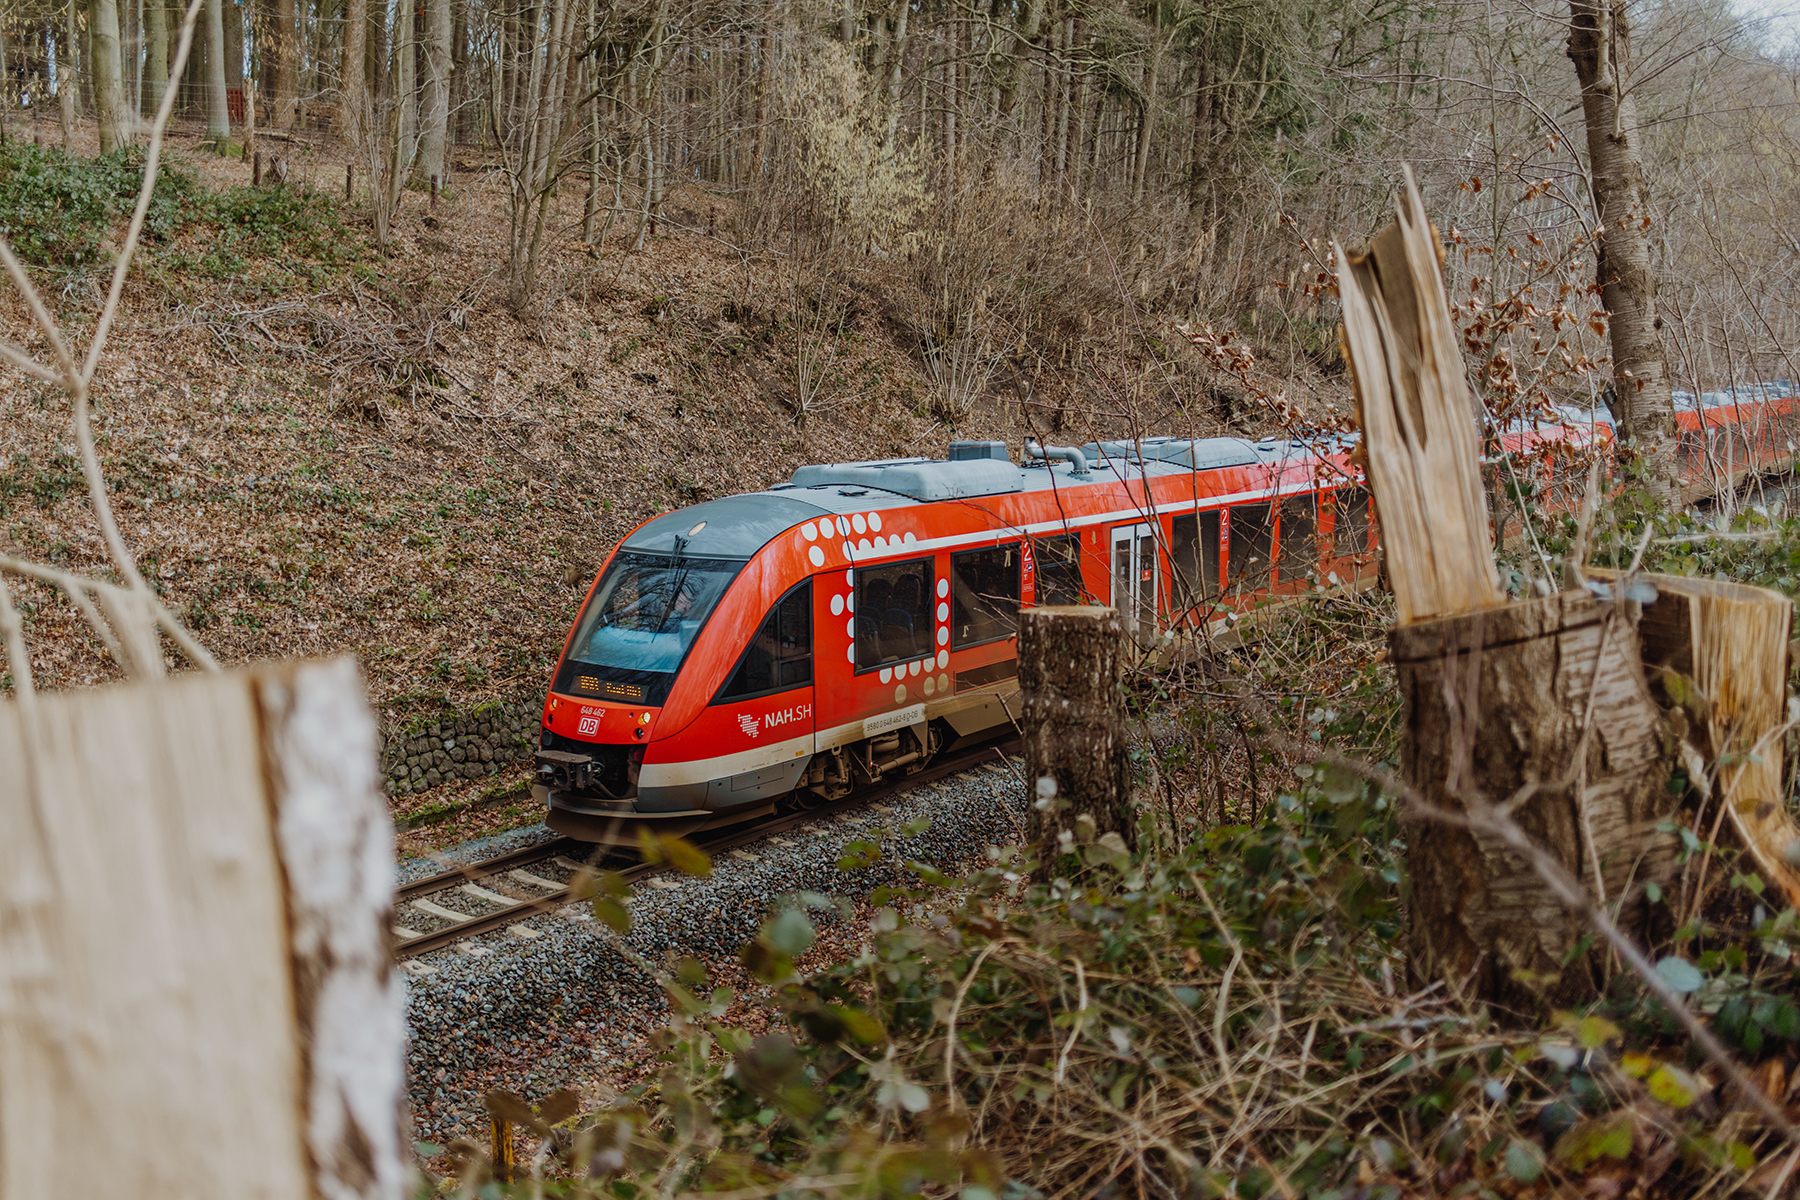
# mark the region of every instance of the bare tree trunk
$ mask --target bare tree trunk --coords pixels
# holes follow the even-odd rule
[[[760,179],[763,174],[768,141],[769,102],[774,84],[774,60],[776,37],[777,6],[772,3],[766,7],[763,17],[763,29],[759,40],[758,69],[749,174],[751,179]]]
[[[1202,42],[1197,67],[1197,75],[1189,170],[1189,204],[1197,206],[1206,191],[1214,112],[1212,90],[1211,42],[1209,34]]]
[[[448,134],[452,20],[449,0],[425,0],[426,37],[425,44],[425,72],[421,100],[421,154],[423,171],[427,178],[443,181],[446,145]]]
[[[304,122],[318,127],[321,115],[327,118],[327,128],[335,124],[336,118],[327,111],[325,95],[337,90],[329,77],[328,64],[338,60],[333,51],[333,30],[340,24],[336,18],[341,12],[340,0],[312,0],[311,5],[301,5],[301,17],[303,22],[310,18],[310,39],[311,53],[306,56],[306,71],[301,89],[300,116]]]
[[[345,0],[345,21],[339,81],[338,128],[354,150],[359,148],[365,135],[368,105],[365,66],[367,51],[368,0]]]
[[[1024,20],[1015,28],[1010,55],[999,86],[996,143],[1006,136],[1005,130],[1014,112],[1023,63],[1038,36],[1044,13],[1044,0],[1030,0]]]
[[[1061,192],[1069,163],[1069,139],[1073,122],[1071,118],[1071,99],[1073,88],[1070,63],[1072,58],[1074,21],[1064,21],[1061,32],[1058,62],[1054,164],[1054,186]]]
[[[93,57],[93,43],[94,23],[92,11],[93,0],[83,0],[82,9],[87,19],[81,24],[79,49],[80,61],[76,76],[80,89],[80,98],[84,115],[93,112],[95,107]]]
[[[589,91],[594,93],[587,106],[589,141],[587,157],[588,186],[584,206],[582,236],[584,243],[593,244],[597,215],[601,168],[600,105],[598,85],[603,66],[596,51],[586,60],[585,77]],[[597,12],[598,0],[588,0],[585,25],[586,42],[592,47],[597,31]]]
[[[143,0],[126,0],[126,6],[122,14],[122,37],[121,41],[123,108],[129,124],[128,138],[135,138],[140,115],[141,81],[143,54]],[[0,49],[0,78],[4,78],[4,52]]]
[[[123,92],[123,75],[117,0],[93,0],[92,8],[94,57],[95,91],[100,149],[102,153],[109,153],[125,143],[127,118]]]
[[[1625,0],[1571,0],[1572,27],[1567,51],[1580,81],[1595,207],[1602,233],[1596,252],[1598,280],[1609,316],[1616,391],[1611,405],[1621,432],[1642,453],[1651,489],[1671,502],[1680,500],[1681,486],[1676,461],[1676,429],[1665,347],[1661,337],[1649,229],[1651,217],[1642,158],[1636,143],[1636,107],[1624,81],[1629,68],[1630,30]]]
[[[270,80],[272,99],[271,125],[290,129],[297,120],[297,40],[295,0],[273,0],[271,26],[267,33],[271,62]]]
[[[1061,40],[1061,21],[1053,21],[1046,36],[1042,73],[1041,122],[1038,184],[1041,198],[1043,191],[1049,187],[1055,175],[1056,151],[1056,117],[1060,109],[1060,75],[1057,70],[1056,60]]]
[[[907,52],[910,8],[909,0],[896,0],[896,14],[893,21],[891,43],[888,53],[887,75],[884,87],[884,96],[888,111],[886,142],[891,144],[896,134],[901,108],[904,60]]]
[[[367,45],[364,67],[364,74],[369,95],[371,121],[381,101],[386,98],[390,90],[388,70],[388,33],[385,3],[380,3],[369,10],[365,33]],[[367,131],[373,137],[374,129],[372,124]]]
[[[541,48],[533,46],[531,71],[517,156],[508,175],[511,188],[508,299],[515,313],[524,314],[534,300],[545,236],[563,149],[577,122],[571,115],[575,64],[570,43],[578,22],[572,12],[573,0],[554,0],[547,32],[534,23],[533,30],[544,38]],[[667,0],[653,21],[651,35],[660,47]],[[645,204],[649,204],[650,188],[646,179]]]
[[[73,138],[77,92],[76,72],[74,67],[77,38],[76,0],[69,0],[66,12],[65,36],[59,50],[57,64],[59,108],[63,147],[69,148]]]
[[[244,9],[240,0],[222,0],[222,11],[225,46],[224,61],[227,89],[241,89],[244,85]]]
[[[1079,15],[1073,19],[1069,51],[1073,74],[1069,107],[1069,119],[1073,125],[1068,137],[1068,147],[1063,163],[1063,195],[1070,200],[1076,199],[1080,193],[1083,153],[1086,145],[1088,73],[1086,59],[1086,17]]]
[[[206,44],[206,83],[207,138],[222,152],[229,137],[230,130],[227,106],[225,67],[226,60],[222,0],[206,0],[204,13]]]
[[[394,42],[395,52],[395,84],[393,101],[396,108],[397,156],[394,171],[396,177],[393,184],[396,194],[403,188],[415,156],[418,129],[416,112],[417,96],[416,62],[417,58],[415,15],[410,0],[402,0],[396,11]]]
[[[1144,198],[1148,166],[1154,139],[1155,123],[1155,109],[1164,45],[1160,27],[1160,7],[1147,63],[1143,95],[1140,105],[1140,117],[1132,186],[1134,202],[1141,203]]]
[[[958,74],[960,51],[959,22],[951,21],[948,32],[948,53],[942,68],[943,146],[945,161],[945,174],[947,190],[953,193],[957,185],[959,97]]]
[[[451,117],[448,137],[452,145],[467,144],[470,140],[472,108],[469,102],[480,81],[470,79],[469,64],[469,0],[454,0],[451,73]]]

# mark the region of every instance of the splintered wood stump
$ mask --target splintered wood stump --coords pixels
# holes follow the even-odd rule
[[[1749,852],[1764,880],[1779,889],[1788,905],[1800,907],[1800,832],[1784,805],[1782,739],[1793,603],[1779,592],[1743,584],[1654,574],[1637,577],[1657,590],[1657,599],[1645,607],[1642,628],[1643,658],[1672,709],[1679,710],[1677,726],[1690,774],[1716,763],[1710,786],[1713,817],[1701,812],[1707,842],[1722,816],[1728,816],[1735,836]],[[1705,879],[1699,879],[1685,912],[1698,910],[1704,899]]]
[[[1630,606],[1597,601],[1588,592],[1569,592],[1528,602],[1398,627],[1389,636],[1404,705],[1401,773],[1426,803],[1455,815],[1487,803],[1509,809],[1512,819],[1604,905],[1648,881],[1667,881],[1674,841],[1652,828],[1674,808],[1662,715],[1647,687]],[[1413,817],[1405,823],[1410,892],[1409,969],[1417,983],[1442,980],[1466,995],[1525,1013],[1579,1004],[1599,994],[1603,948],[1574,954],[1591,927],[1561,902],[1529,865],[1494,839],[1454,824]],[[1635,899],[1616,918],[1627,932],[1641,931],[1647,909]]]
[[[1054,781],[1055,795],[1067,805],[1054,813],[1033,805],[1029,834],[1042,864],[1057,860],[1059,833],[1073,830],[1080,815],[1092,816],[1099,833],[1116,832],[1130,847],[1134,841],[1134,820],[1130,809],[1127,746],[1122,720],[1120,687],[1126,636],[1116,610],[1094,606],[1048,606],[1020,610],[1019,670],[1027,775],[1036,795],[1042,778]]]
[[[400,1200],[406,1185],[402,1117],[404,1028],[399,988],[391,970],[392,829],[376,775],[376,733],[353,661],[341,659],[163,681],[0,704],[0,1200],[127,1194],[140,1200]]]
[[[1351,372],[1365,461],[1380,523],[1380,538],[1400,624],[1506,603],[1494,559],[1480,467],[1480,431],[1441,271],[1439,238],[1427,218],[1409,168],[1397,221],[1378,235],[1360,255],[1335,247],[1344,324],[1340,338]]]

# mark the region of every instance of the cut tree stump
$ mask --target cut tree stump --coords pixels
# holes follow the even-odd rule
[[[1666,786],[1672,754],[1663,717],[1648,688],[1639,651],[1636,604],[1598,599],[1585,588],[1510,605],[1498,582],[1480,479],[1479,432],[1441,273],[1441,247],[1409,172],[1397,219],[1360,254],[1339,254],[1344,330],[1388,577],[1394,586],[1397,625],[1389,637],[1404,707],[1400,769],[1417,802],[1406,809],[1410,973],[1416,985],[1440,982],[1462,997],[1536,1016],[1593,999],[1605,988],[1608,947],[1590,949],[1597,937],[1587,915],[1597,906],[1625,933],[1642,940],[1651,922],[1641,885],[1667,882],[1675,841],[1654,827],[1677,806]],[[1588,904],[1564,903],[1562,888],[1579,886]]]
[[[1649,882],[1668,882],[1674,839],[1653,829],[1674,807],[1662,715],[1650,693],[1639,656],[1632,605],[1599,601],[1583,590],[1395,628],[1389,638],[1404,705],[1401,773],[1427,804],[1454,815],[1485,803],[1497,806],[1604,906]],[[1455,824],[1414,816],[1405,823],[1410,890],[1409,969],[1417,984],[1440,979],[1468,995],[1525,1013],[1575,1005],[1597,997],[1604,976],[1598,959],[1605,948],[1577,953],[1592,931],[1582,916],[1563,905],[1531,866],[1495,839]],[[1626,932],[1642,932],[1648,908],[1635,898],[1614,918]]]
[[[394,881],[392,827],[377,783],[376,732],[353,661],[344,659],[150,682],[0,705],[0,1058],[0,1200],[128,1194],[136,1200],[399,1200],[403,1193],[403,1010],[391,964],[389,914]]]
[[[1097,834],[1116,833],[1129,849],[1134,844],[1135,820],[1131,810],[1126,738],[1121,713],[1121,681],[1126,642],[1123,626],[1115,609],[1095,606],[1047,606],[1020,610],[1019,671],[1027,775],[1041,801],[1048,779],[1060,804],[1055,812],[1033,805],[1028,833],[1042,865],[1059,858],[1059,835],[1084,815],[1093,818]]]
[[[1793,603],[1784,594],[1755,586],[1688,577],[1651,574],[1636,577],[1658,592],[1641,621],[1643,659],[1671,707],[1689,774],[1704,773],[1706,762],[1717,764],[1704,807],[1723,801],[1723,807],[1701,810],[1702,840],[1715,843],[1720,816],[1726,816],[1766,882],[1780,890],[1788,906],[1800,907],[1800,831],[1787,810],[1783,788],[1784,725]],[[1684,916],[1698,910],[1704,898],[1704,879],[1695,879]]]

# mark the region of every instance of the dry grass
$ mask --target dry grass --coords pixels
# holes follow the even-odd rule
[[[472,699],[531,684],[548,669],[589,572],[617,537],[656,511],[781,480],[803,462],[941,451],[948,434],[912,402],[924,383],[871,304],[854,312],[825,388],[846,398],[796,425],[783,387],[790,363],[772,330],[792,298],[781,277],[700,233],[666,231],[635,256],[558,240],[540,313],[526,324],[505,312],[497,271],[505,199],[494,174],[459,173],[435,217],[410,193],[388,256],[363,248],[353,267],[261,261],[230,279],[162,269],[156,250],[135,270],[114,344],[96,382],[96,430],[126,537],[161,590],[224,661],[358,651],[377,700]],[[0,457],[7,483],[0,547],[79,570],[104,570],[100,543],[71,479],[66,410],[53,394],[8,369],[0,379]],[[81,686],[111,677],[66,603],[26,588],[26,619],[46,686]],[[36,275],[66,325],[81,330],[97,304],[92,277]],[[261,143],[294,155],[290,185],[343,183],[330,149]],[[217,186],[247,183],[247,165],[181,151],[194,131],[177,131],[172,159]],[[963,432],[1017,438],[1018,430],[991,404]],[[0,329],[31,344],[21,306],[0,299]]]

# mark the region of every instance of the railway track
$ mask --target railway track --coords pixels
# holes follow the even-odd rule
[[[527,924],[532,918],[555,914],[575,901],[572,883],[586,868],[615,869],[628,883],[649,878],[666,869],[659,865],[625,860],[623,855],[568,838],[560,838],[417,880],[398,889],[395,895],[395,955],[402,960],[457,946],[474,955],[490,952],[472,939],[507,928],[526,940],[540,935]],[[724,830],[695,844],[714,858],[755,841],[878,803],[881,799],[932,783],[1016,751],[1020,744],[1016,738],[986,744],[939,761],[910,776],[875,786],[839,801]],[[518,895],[496,890],[500,886]]]

